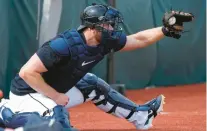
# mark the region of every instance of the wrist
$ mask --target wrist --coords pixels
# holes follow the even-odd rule
[[[53,91],[55,92],[52,92],[46,95],[51,99],[53,100],[57,99],[58,95],[59,97],[59,92]]]
[[[169,36],[169,29],[164,26],[163,26],[161,30],[162,30],[162,31],[165,36]]]
[[[176,31],[173,31],[167,27],[163,26],[165,27],[162,27],[162,31],[165,36],[170,37],[177,39],[178,39],[182,36],[180,34],[175,32]]]

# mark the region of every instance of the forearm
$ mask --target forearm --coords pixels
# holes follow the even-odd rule
[[[139,33],[134,34],[135,39],[139,41],[140,41],[138,46],[143,47],[150,45],[157,42],[157,41],[161,40],[164,36],[163,32],[162,31],[162,27],[156,27],[158,28],[154,28],[138,32]]]
[[[21,71],[20,73],[20,77],[32,88],[36,91],[52,99],[56,99],[55,98],[58,94],[58,92],[46,83],[42,77],[39,73],[33,72]]]

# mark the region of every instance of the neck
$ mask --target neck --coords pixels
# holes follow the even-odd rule
[[[95,38],[92,34],[91,36],[91,32],[86,29],[83,33],[85,37],[86,41],[86,44],[90,46],[95,46],[99,45],[99,43]]]

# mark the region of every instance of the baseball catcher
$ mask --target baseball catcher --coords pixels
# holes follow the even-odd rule
[[[163,109],[164,99],[163,95],[158,96],[142,105],[137,104],[130,100],[113,89],[104,80],[89,72],[96,64],[103,60],[104,56],[111,52],[125,51],[129,51],[145,47],[157,42],[166,36],[178,39],[180,38],[184,29],[183,22],[191,22],[194,18],[193,14],[176,11],[171,11],[164,14],[163,21],[163,26],[141,31],[127,36],[122,30],[123,18],[121,13],[116,9],[110,6],[99,4],[94,4],[85,8],[81,16],[81,26],[77,29],[69,29],[59,34],[54,38],[44,43],[20,70],[16,76],[12,81],[11,85],[10,98],[1,102],[0,115],[2,125],[11,128],[16,128],[25,125],[30,118],[28,116],[36,114],[43,119],[48,120],[54,119],[63,125],[63,127],[70,129],[72,128],[69,122],[69,118],[66,109],[91,101],[101,110],[120,118],[123,118],[134,125],[138,129],[149,129],[152,125],[153,120]]]

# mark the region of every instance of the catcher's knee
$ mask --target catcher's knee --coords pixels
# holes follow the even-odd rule
[[[131,117],[132,113],[137,111],[137,105],[119,93],[115,90],[108,84],[103,80],[95,75],[90,73],[88,73],[78,82],[76,86],[82,93],[84,97],[84,100],[91,99],[95,105],[107,112],[109,113],[113,113],[115,112],[117,108],[121,108],[128,111],[126,111],[127,113],[123,116],[126,118],[127,118]]]
[[[76,85],[75,87],[76,87],[80,90],[83,95],[84,99],[84,102],[89,100],[93,100],[91,101],[98,99],[101,95],[108,94],[108,91],[109,93],[111,87],[103,80],[95,75],[91,73],[87,73]]]
[[[11,111],[12,110],[4,106],[3,106],[1,107],[0,108],[0,113],[1,111],[0,118],[0,125],[3,126],[4,126],[9,122],[13,115],[14,113]]]
[[[95,97],[97,96],[97,90],[96,86],[98,79],[99,78],[95,75],[91,73],[87,73],[75,86],[79,91],[80,89],[81,94],[82,93],[84,101],[83,99],[83,103],[84,102],[91,100]]]
[[[11,109],[3,106],[0,109],[1,114],[0,117],[1,115],[1,120],[5,127],[12,128],[14,129],[20,127],[25,126],[30,119],[34,119],[33,120],[36,118],[38,118],[38,120],[37,121],[33,121],[33,122],[37,122],[41,117],[37,112],[32,112],[18,113],[14,113],[10,110]]]
[[[0,119],[2,123],[0,123],[9,128],[13,128],[13,129],[27,125],[34,125],[43,122],[47,120],[53,119],[58,122],[65,128],[71,128],[71,126],[69,120],[69,114],[65,107],[61,106],[55,106],[51,112],[52,113],[54,114],[51,116],[46,116],[44,117],[40,116],[40,114],[36,112],[31,112],[17,113],[13,113],[9,108],[5,107],[1,107],[0,110],[1,114],[0,115]],[[48,113],[50,113],[49,111]]]

